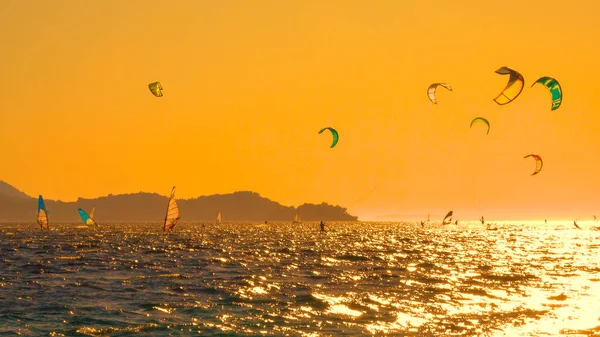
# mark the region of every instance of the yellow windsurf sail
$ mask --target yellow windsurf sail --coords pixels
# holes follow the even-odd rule
[[[177,223],[180,218],[180,213],[179,209],[175,200],[175,185],[172,189],[170,196],[164,224],[163,231],[167,232],[171,230]]]
[[[83,223],[89,226],[93,226],[91,225],[98,227],[97,223],[95,222],[93,218],[94,208],[93,209],[89,216],[83,209],[79,208],[78,211]]]

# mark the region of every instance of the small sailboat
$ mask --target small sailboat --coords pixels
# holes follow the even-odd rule
[[[180,217],[180,212],[175,200],[175,185],[172,189],[169,199],[165,220],[163,227],[163,232],[169,232],[177,224]]]
[[[444,218],[442,222],[442,225],[446,225],[451,223],[452,222],[452,218],[453,212],[452,210],[447,213],[447,214]]]
[[[301,223],[300,214],[299,216],[299,211],[300,210],[296,209],[296,213],[295,217],[293,221],[294,224],[299,224]]]
[[[217,216],[216,223],[219,224],[220,224],[222,220],[222,213],[220,212],[219,211]]]
[[[39,195],[38,202],[37,222],[40,225],[42,230],[49,230],[49,226],[48,213],[46,210],[44,202],[42,195]]]
[[[78,211],[79,214],[84,224],[88,225],[89,226],[93,226],[91,225],[98,227],[97,223],[93,219],[95,207],[93,207],[91,213],[88,215],[83,209],[79,208]]]

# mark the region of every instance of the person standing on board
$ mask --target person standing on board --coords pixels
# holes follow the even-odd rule
[[[325,224],[322,220],[320,223],[320,231],[323,232],[325,231]]]

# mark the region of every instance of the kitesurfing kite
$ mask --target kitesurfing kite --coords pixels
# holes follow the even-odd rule
[[[500,68],[495,71],[497,74],[504,75],[510,75],[509,80],[506,86],[498,96],[494,100],[497,104],[502,105],[508,104],[518,97],[522,91],[524,86],[524,77],[518,72],[506,66]]]
[[[487,125],[487,130],[486,134],[489,134],[490,129],[490,125],[487,119],[486,119],[482,117],[475,117],[471,122],[470,127],[471,127],[476,123],[483,123]]]
[[[441,86],[445,88],[450,91],[453,91],[450,85],[443,83],[434,83],[429,86],[427,91],[429,99],[430,99],[432,103],[437,104],[436,97],[436,91],[438,86]]]
[[[160,83],[161,82],[153,82],[148,85],[149,89],[155,97],[162,97],[163,95],[162,91],[163,89]]]
[[[529,154],[524,157],[524,159],[529,157],[533,157],[536,161],[536,168],[532,175],[534,175],[538,174],[541,170],[543,166],[543,162],[540,156],[535,154]]]
[[[175,185],[172,189],[169,199],[165,220],[163,227],[163,231],[166,232],[170,231],[177,223],[180,218],[180,213],[179,209],[175,200]]]
[[[83,209],[79,208],[78,211],[79,214],[84,224],[88,225],[89,226],[93,225],[97,227],[98,227],[97,223],[93,220],[94,212],[95,208],[93,208],[89,216]]]
[[[322,129],[317,133],[320,134],[326,130],[328,130],[332,133],[333,139],[332,144],[329,148],[333,148],[337,143],[339,139],[339,135],[337,131],[333,128],[331,127],[327,127]]]
[[[532,84],[532,88],[535,84],[539,83],[545,86],[549,91],[551,95],[552,103],[551,110],[555,110],[559,108],[562,102],[562,90],[560,84],[554,78],[550,77],[541,77],[536,81]]]

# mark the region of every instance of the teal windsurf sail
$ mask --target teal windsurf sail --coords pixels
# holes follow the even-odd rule
[[[37,221],[39,225],[40,225],[42,230],[49,230],[49,227],[48,214],[45,207],[44,201],[42,195],[39,195],[38,202]]]
[[[88,225],[89,226],[93,225],[97,227],[98,227],[97,223],[93,220],[93,218],[80,208],[79,207],[78,212],[84,224]],[[93,215],[94,209],[93,209],[91,214]]]

